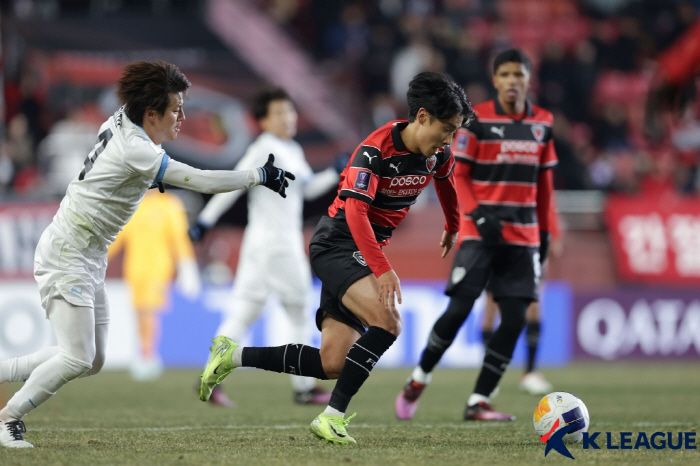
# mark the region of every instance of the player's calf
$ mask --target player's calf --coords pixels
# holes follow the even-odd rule
[[[343,352],[331,347],[325,346],[321,347],[320,354],[323,370],[329,380],[333,380],[338,379],[346,363],[347,349]]]

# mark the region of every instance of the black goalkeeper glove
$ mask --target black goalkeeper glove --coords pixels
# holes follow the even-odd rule
[[[289,186],[287,179],[291,180],[295,180],[295,176],[290,172],[284,170],[274,166],[274,155],[269,153],[269,158],[265,165],[261,169],[261,184],[269,189],[278,193],[284,198],[286,199],[285,188]]]
[[[470,214],[477,229],[485,244],[496,244],[501,242],[502,236],[501,231],[502,227],[500,221],[491,215],[483,211],[480,207],[476,207]]]
[[[539,249],[540,259],[540,263],[543,264],[547,258],[550,242],[551,236],[549,232],[545,231],[540,231],[540,245]]]
[[[197,223],[191,227],[188,231],[188,235],[192,242],[196,242],[201,241],[206,233],[209,229],[209,226],[205,225],[198,220]]]

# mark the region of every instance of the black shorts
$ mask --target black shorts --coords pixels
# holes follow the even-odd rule
[[[547,267],[548,261],[545,261],[541,266],[541,272],[542,276],[540,278],[538,284],[538,295],[540,294],[543,286],[544,278],[546,274]],[[485,290],[493,295],[493,286],[489,276],[489,280],[486,286]]]
[[[322,283],[320,305],[316,315],[316,324],[319,330],[326,313],[331,315],[341,322],[363,334],[367,330],[360,320],[348,309],[342,303],[342,298],[350,286],[359,279],[373,273],[365,261],[353,239],[346,221],[323,216],[318,224],[310,242],[309,249],[311,267]]]
[[[537,301],[539,297],[538,287],[541,274],[541,267],[539,261],[539,247],[533,247],[510,245],[486,246],[480,241],[464,241],[456,254],[451,273],[445,292],[449,296],[460,296],[468,298],[475,298],[479,296],[488,283],[488,287],[497,302],[499,298],[510,297],[527,298]]]

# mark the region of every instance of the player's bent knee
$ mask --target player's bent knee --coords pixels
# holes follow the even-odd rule
[[[382,328],[397,337],[399,336],[402,330],[402,322],[400,318],[398,319],[393,319],[385,323],[385,324]]]
[[[81,375],[81,377],[86,377],[94,375],[100,372],[104,365],[105,361],[105,355],[97,355],[93,361],[92,366],[88,371]]]
[[[402,328],[402,322],[400,314],[397,312],[388,312],[384,311],[379,314],[373,319],[368,322],[369,326],[379,327],[383,329],[397,337],[400,335]]]
[[[92,368],[92,364],[74,357],[62,351],[60,351],[57,356],[59,357],[63,370],[60,376],[67,382],[79,377],[87,372]]]
[[[345,364],[345,355],[340,355],[336,352],[331,350],[325,350],[322,348],[320,352],[323,370],[330,381],[338,378]]]

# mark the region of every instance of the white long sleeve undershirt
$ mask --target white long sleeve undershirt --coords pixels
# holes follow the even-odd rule
[[[190,190],[202,193],[211,194],[234,191],[252,187],[260,184],[260,174],[258,169],[233,171],[225,170],[200,170],[183,163],[170,159],[162,179],[164,183]]]

